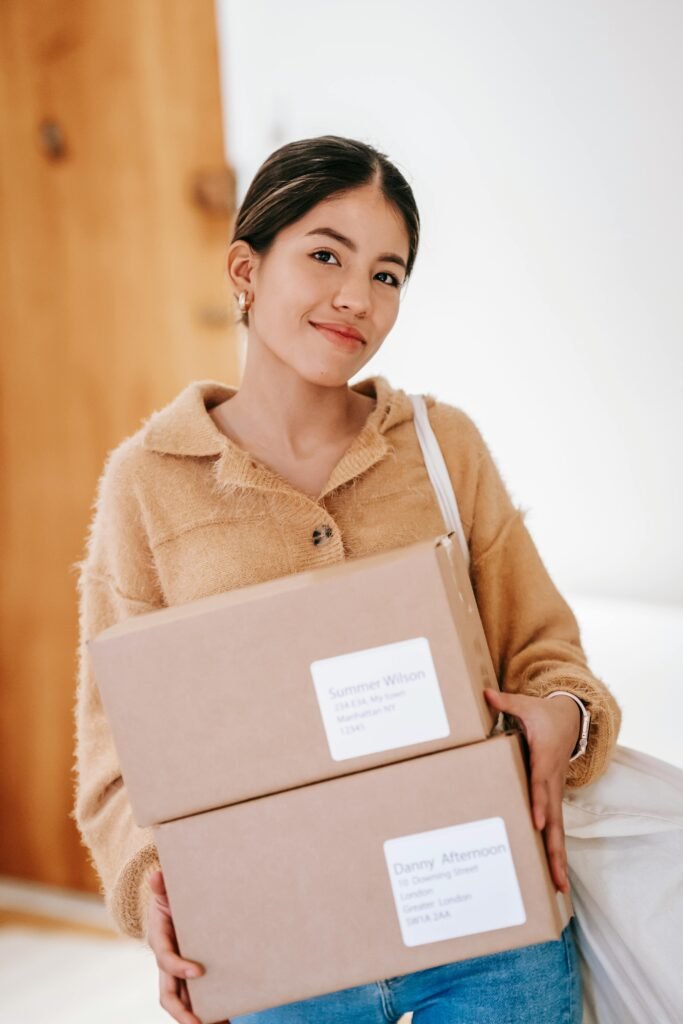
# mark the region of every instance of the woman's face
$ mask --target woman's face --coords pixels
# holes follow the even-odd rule
[[[409,250],[409,238],[401,216],[385,199],[375,186],[364,186],[339,197],[320,202],[302,218],[279,233],[265,258],[253,253],[245,242],[233,242],[233,247],[243,246],[242,260],[236,247],[231,266],[246,277],[232,275],[237,289],[247,288],[254,302],[249,311],[249,346],[262,344],[311,383],[341,384],[352,378],[377,351],[396,321]],[[363,342],[350,342],[316,328],[313,324],[334,324],[360,332]],[[332,237],[324,231],[335,232],[340,237]]]

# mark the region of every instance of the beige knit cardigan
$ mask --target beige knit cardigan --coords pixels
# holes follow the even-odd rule
[[[72,814],[101,882],[101,893],[119,931],[145,940],[149,869],[160,866],[152,830],[135,825],[116,753],[87,654],[86,641],[119,619],[261,581],[406,545],[441,534],[446,530],[414,430],[412,403],[406,393],[377,374],[352,385],[353,390],[377,399],[367,420],[337,464],[317,500],[301,492],[222,433],[206,410],[237,392],[235,387],[211,380],[193,381],[108,454],[97,486],[83,560],[75,563],[79,608],[78,684],[75,705],[75,790]],[[588,751],[569,765],[566,785],[576,787],[593,781],[605,771],[618,737],[622,711],[611,692],[588,668],[574,614],[552,582],[524,522],[525,512],[514,504],[479,430],[464,410],[426,394],[428,414],[451,476],[471,557],[470,574],[497,678],[503,690],[543,696],[558,688],[570,689],[588,704],[593,715]]]

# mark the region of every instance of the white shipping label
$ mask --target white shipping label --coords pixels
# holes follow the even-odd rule
[[[386,840],[383,846],[403,940],[407,947],[523,924],[526,916],[519,885],[510,850],[504,820],[499,817],[484,819]]]
[[[425,636],[356,651],[312,662],[310,668],[332,759],[337,761],[449,736],[450,730],[428,641]]]

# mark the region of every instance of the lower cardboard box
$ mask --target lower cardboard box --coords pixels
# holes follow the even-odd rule
[[[204,964],[206,974],[187,983],[194,1013],[205,1024],[477,956],[559,938],[573,911],[570,897],[554,890],[541,833],[533,826],[527,777],[528,755],[524,739],[516,730],[459,748],[449,749],[272,794],[164,823],[154,829],[181,956]]]

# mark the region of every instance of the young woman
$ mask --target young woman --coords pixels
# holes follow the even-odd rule
[[[226,267],[248,334],[247,361],[239,390],[216,381],[194,381],[109,454],[100,479],[85,559],[79,564],[80,628],[75,819],[102,880],[106,901],[121,931],[148,940],[160,969],[160,1003],[180,1024],[199,1024],[190,1007],[185,978],[204,969],[180,958],[152,831],[136,827],[86,654],[85,640],[127,615],[429,538],[443,532],[443,520],[419,449],[408,394],[377,375],[349,387],[348,381],[378,352],[398,317],[401,294],[419,248],[419,217],[411,188],[397,168],[375,148],[352,139],[325,136],[293,142],[275,151],[259,169],[239,209]],[[587,667],[574,616],[549,577],[524,523],[524,513],[514,505],[480,432],[465,411],[427,395],[428,412],[455,488],[471,558],[471,577],[501,692],[486,691],[492,707],[518,719],[529,743],[534,823],[543,833],[556,887],[568,891],[561,802],[565,786],[582,786],[604,773],[617,740],[621,711],[610,691]],[[581,1020],[581,983],[571,922],[558,940],[426,970],[233,1019],[254,1022],[393,1021],[412,1010],[414,1024],[496,1021],[574,1024]]]

